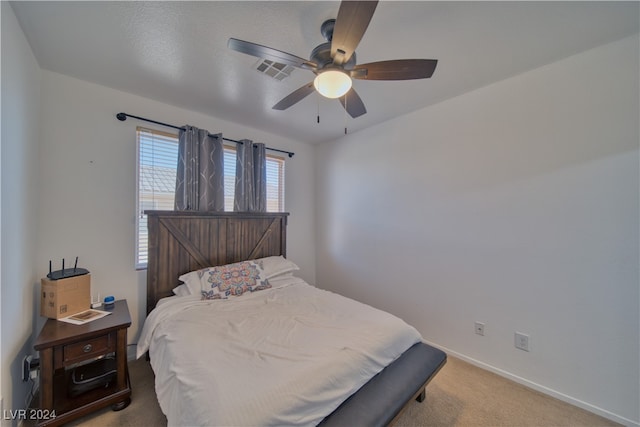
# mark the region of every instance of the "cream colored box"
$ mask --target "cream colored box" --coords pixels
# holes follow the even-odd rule
[[[40,315],[46,317],[57,319],[72,315],[90,308],[91,299],[90,292],[90,273],[83,275],[56,280],[52,280],[45,278],[41,278],[41,300]]]

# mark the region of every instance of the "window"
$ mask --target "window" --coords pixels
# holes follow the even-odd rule
[[[178,135],[137,127],[137,165],[138,169],[137,178],[136,251],[136,268],[146,268],[148,251],[147,219],[144,210],[173,210],[178,152]],[[267,154],[267,212],[284,212],[284,158]],[[224,177],[225,211],[233,211],[235,180],[236,154],[235,146],[225,146],[224,157]]]

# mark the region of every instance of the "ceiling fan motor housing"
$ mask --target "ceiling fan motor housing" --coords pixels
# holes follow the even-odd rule
[[[319,45],[313,49],[310,55],[310,61],[314,62],[318,65],[316,74],[321,71],[326,67],[333,64],[333,60],[331,56],[331,41]],[[340,67],[346,70],[350,70],[354,68],[356,64],[356,56],[355,51],[347,62],[342,64]]]
[[[331,43],[333,36],[334,28],[336,20],[334,19],[329,19],[324,21],[320,30],[322,36],[328,41],[319,45],[313,49],[310,55],[310,60],[318,64],[316,75],[327,66],[332,64],[333,60],[331,56]],[[349,70],[354,68],[356,64],[356,56],[354,52],[349,60],[339,67],[344,69]]]

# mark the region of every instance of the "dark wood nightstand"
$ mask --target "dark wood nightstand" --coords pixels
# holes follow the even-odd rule
[[[111,311],[109,315],[83,325],[75,325],[48,318],[34,345],[35,350],[40,351],[40,367],[39,408],[42,418],[35,421],[41,426],[51,426],[63,424],[98,409],[111,405],[113,410],[122,410],[130,404],[131,389],[128,376],[127,357],[127,328],[132,324],[126,300],[118,300],[111,308],[101,307],[100,310]],[[115,358],[114,364],[116,372],[111,381],[99,387],[78,394],[71,389],[73,369],[93,363],[103,363],[106,358]]]

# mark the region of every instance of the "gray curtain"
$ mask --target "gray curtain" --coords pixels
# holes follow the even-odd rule
[[[214,211],[224,211],[224,155],[222,134],[210,135],[208,131],[191,126],[184,126],[184,130],[180,130],[179,135],[178,158],[175,200],[175,210]]]
[[[249,140],[242,140],[243,143],[237,146],[236,176],[235,187],[234,210],[240,212],[262,212],[266,211],[266,156],[265,145],[261,143],[254,144]]]

